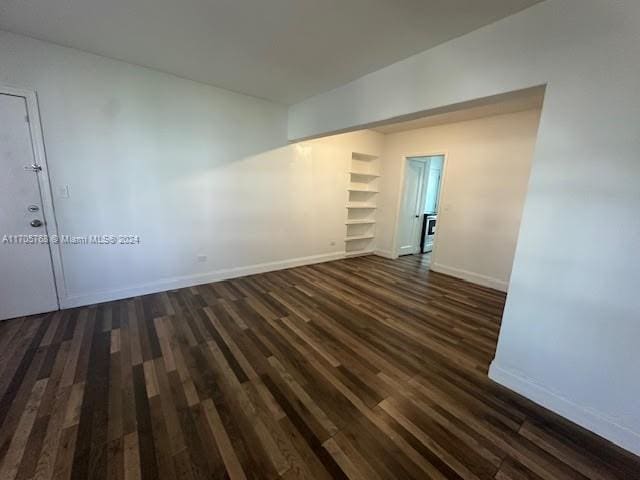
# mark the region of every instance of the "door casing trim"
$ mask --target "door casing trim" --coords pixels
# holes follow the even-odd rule
[[[0,93],[25,98],[27,113],[29,117],[29,126],[33,152],[35,161],[42,169],[37,175],[42,203],[42,210],[46,231],[50,238],[55,235],[59,238],[57,221],[53,199],[43,134],[39,110],[37,95],[35,91],[17,87],[0,84]],[[63,299],[66,298],[66,289],[60,244],[53,245],[49,242],[49,248],[54,284],[57,300],[57,307],[59,311]]]
[[[414,153],[401,155],[401,169],[399,177],[399,183],[397,188],[398,194],[396,202],[392,247],[391,251],[394,259],[399,257],[399,248],[398,243],[399,239],[400,219],[400,215],[402,207],[402,200],[404,195],[406,184],[406,167],[409,161],[418,157],[442,156],[444,158],[442,175],[440,183],[440,189],[438,197],[438,204],[442,205],[441,201],[444,197],[445,183],[446,179],[448,162],[448,152],[444,150],[428,153]],[[435,261],[437,252],[438,236],[439,229],[436,229],[433,246],[432,261]],[[438,213],[438,222],[442,222],[442,216],[443,210]]]

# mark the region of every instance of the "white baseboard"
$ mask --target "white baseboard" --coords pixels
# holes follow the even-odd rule
[[[324,254],[245,266],[218,270],[201,274],[192,275],[169,278],[145,284],[130,286],[123,289],[95,292],[87,294],[66,296],[68,297],[61,299],[61,308],[71,308],[127,298],[142,295],[189,287],[234,278],[318,263],[326,262],[345,258],[345,252],[334,252],[328,254]]]
[[[472,283],[498,290],[506,293],[508,289],[508,282],[498,279],[480,274],[465,270],[436,263],[432,263],[431,270],[458,278],[460,278]]]
[[[640,433],[622,425],[614,419],[602,413],[580,405],[554,392],[531,379],[513,370],[499,366],[494,359],[489,371],[489,378],[501,385],[516,392],[542,406],[595,433],[605,438],[615,444],[635,454],[640,456]]]
[[[351,258],[370,255],[374,253],[373,250],[364,250],[360,251],[349,251],[345,252],[345,258]]]
[[[373,253],[378,256],[379,256],[390,259],[397,259],[398,255],[393,254],[391,251],[383,250],[375,250]]]

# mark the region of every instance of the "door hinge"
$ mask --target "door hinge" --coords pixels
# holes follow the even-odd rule
[[[32,165],[25,166],[23,167],[25,171],[29,171],[36,172],[36,173],[42,171],[42,167],[40,165],[36,164],[32,164]]]

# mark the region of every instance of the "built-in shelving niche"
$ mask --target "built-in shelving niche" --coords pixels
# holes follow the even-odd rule
[[[347,213],[346,220],[345,248],[347,255],[361,255],[372,253],[375,242],[377,201],[380,172],[379,157],[361,153],[353,152],[350,161],[349,167],[348,202],[346,206]]]

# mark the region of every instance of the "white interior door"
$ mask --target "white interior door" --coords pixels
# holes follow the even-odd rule
[[[400,213],[399,231],[398,254],[404,255],[419,253],[420,233],[423,205],[423,191],[425,170],[426,166],[424,162],[415,160],[408,160],[405,172],[405,183]]]
[[[42,210],[42,204],[38,178],[41,173],[30,168],[35,162],[25,97],[0,94],[0,320],[51,311],[58,308],[50,251],[47,242],[32,242],[30,236],[46,235],[47,231]]]

